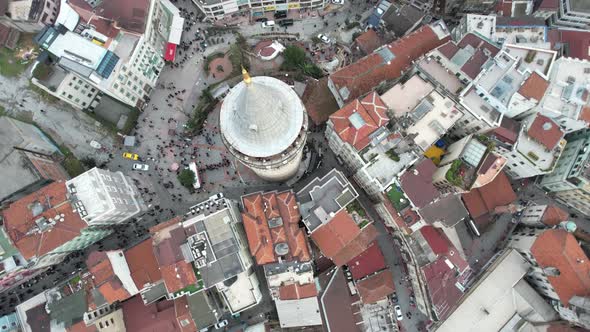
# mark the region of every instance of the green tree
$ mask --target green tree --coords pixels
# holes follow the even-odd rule
[[[180,172],[180,173],[177,178],[178,178],[179,182],[185,187],[189,189],[192,189],[193,185],[195,182],[195,175],[193,171],[189,169],[185,169]]]
[[[305,65],[306,61],[306,56],[305,51],[301,48],[297,46],[293,45],[288,45],[285,49],[283,53],[284,61],[283,65],[285,70],[293,70],[298,69]]]

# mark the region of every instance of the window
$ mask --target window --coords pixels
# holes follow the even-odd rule
[[[84,102],[83,101],[82,106],[86,106],[86,102]]]
[[[78,98],[76,98],[75,101],[77,103],[81,100]]]
[[[91,98],[92,96],[93,95],[89,93],[88,95],[87,93],[87,97]]]
[[[68,99],[72,99],[73,97],[70,93],[68,96]]]

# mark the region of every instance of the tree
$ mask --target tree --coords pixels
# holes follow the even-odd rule
[[[192,189],[195,182],[195,175],[193,171],[189,169],[183,169],[179,174],[177,178],[178,178],[179,182],[185,187],[189,189]]]
[[[224,69],[222,65],[217,65],[216,68],[217,71],[220,72],[224,72]]]
[[[283,53],[284,61],[283,65],[286,70],[293,70],[301,68],[306,62],[306,56],[305,51],[301,48],[297,46],[293,45],[288,45],[285,49]]]

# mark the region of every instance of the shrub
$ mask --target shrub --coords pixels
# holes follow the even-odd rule
[[[179,174],[177,177],[180,183],[180,184],[189,189],[192,189],[195,182],[196,181],[194,172],[192,170],[188,169],[183,169]]]

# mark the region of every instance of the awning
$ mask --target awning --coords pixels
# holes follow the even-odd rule
[[[172,43],[167,43],[166,50],[164,58],[167,61],[174,61],[176,52],[176,49],[177,45]]]

